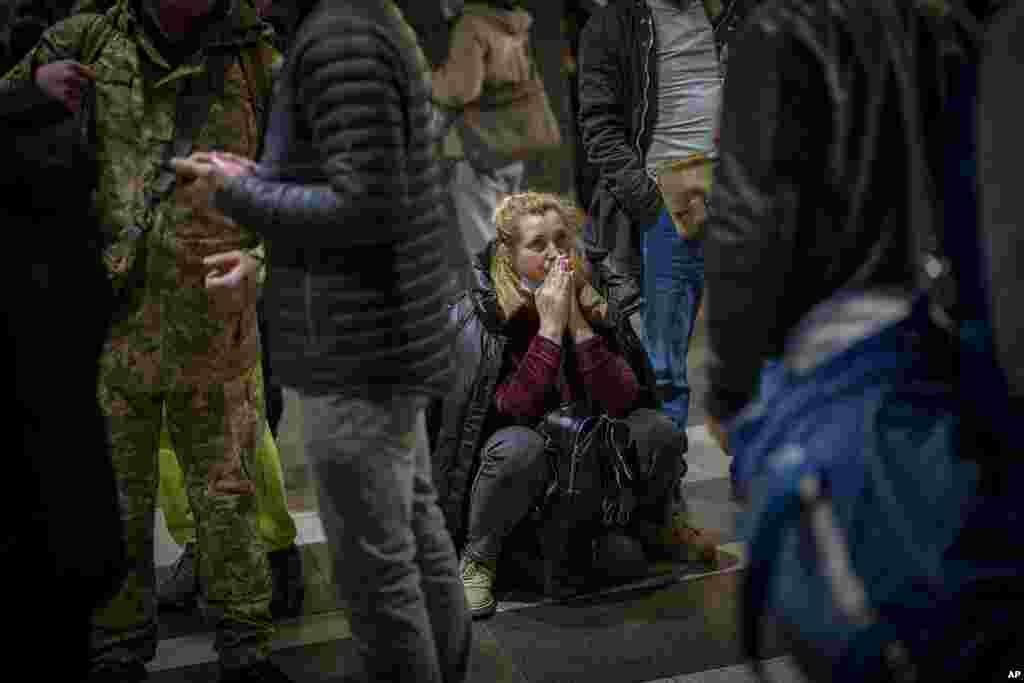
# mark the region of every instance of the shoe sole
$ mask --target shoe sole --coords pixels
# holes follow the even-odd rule
[[[493,604],[486,607],[478,608],[470,608],[470,614],[473,619],[484,619],[493,616],[496,612],[496,604]]]

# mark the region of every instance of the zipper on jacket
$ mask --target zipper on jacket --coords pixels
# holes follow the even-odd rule
[[[307,330],[307,338],[310,343],[315,344],[318,342],[313,315],[313,302],[312,279],[312,274],[307,270],[304,274],[304,297],[305,315]]]
[[[643,60],[644,82],[642,98],[643,102],[640,125],[636,136],[635,145],[641,162],[645,167],[645,172],[650,175],[646,168],[646,156],[641,146],[641,139],[644,133],[649,106],[650,72],[649,66],[650,54],[653,49],[655,40],[653,15],[650,7],[643,3],[646,16],[642,23],[648,23],[649,31],[649,42],[645,51]]]

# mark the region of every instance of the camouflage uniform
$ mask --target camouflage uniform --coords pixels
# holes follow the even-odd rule
[[[93,209],[109,240],[116,245],[134,224],[146,228],[140,283],[127,289],[120,314],[108,334],[101,363],[99,395],[108,423],[131,570],[119,596],[94,616],[93,664],[154,657],[157,639],[153,554],[158,445],[164,416],[184,473],[205,559],[202,578],[208,601],[219,620],[215,646],[225,667],[245,666],[266,657],[273,629],[268,607],[272,593],[265,551],[257,533],[254,497],[221,492],[223,482],[246,482],[265,417],[258,370],[260,352],[256,320],[257,281],[239,292],[215,293],[205,289],[203,257],[239,248],[260,257],[263,248],[256,235],[209,210],[206,199],[211,189],[200,182],[176,187],[171,195],[149,210],[144,196],[158,176],[165,147],[174,137],[177,89],[189,78],[205,77],[206,47],[174,69],[160,53],[131,0],[120,0],[106,16],[117,30],[108,36],[95,68],[99,174]],[[207,121],[195,138],[195,151],[217,148],[251,158],[256,152],[261,107],[269,95],[270,69],[279,58],[251,4],[244,2],[200,38],[200,46],[228,42],[236,56],[227,61],[223,92],[214,98]],[[4,78],[28,81],[36,67],[55,60],[58,52],[81,54],[96,16],[76,15],[51,28],[37,46]]]

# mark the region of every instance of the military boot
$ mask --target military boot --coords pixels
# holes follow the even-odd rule
[[[674,512],[670,523],[656,528],[648,527],[641,536],[641,541],[645,544],[648,554],[654,559],[661,559],[685,562],[697,562],[702,563],[713,569],[719,568],[718,534],[697,527],[691,524],[683,512]]]

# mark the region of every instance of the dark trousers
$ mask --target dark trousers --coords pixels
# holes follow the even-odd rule
[[[261,355],[266,413],[269,426],[276,441],[279,425],[284,409],[284,403],[283,388],[273,380],[269,361],[270,351],[267,317],[264,308],[264,300],[261,298],[257,306],[259,335],[260,335]]]
[[[523,520],[551,480],[552,472],[544,449],[545,439],[535,430],[524,427],[512,427],[499,430],[486,441],[480,455],[480,463],[471,491],[468,532],[465,555],[476,560],[496,562],[500,554],[503,539]],[[673,488],[684,473],[683,448],[683,434],[677,430],[670,419],[654,411],[642,409],[633,412],[625,421],[629,426],[631,441],[635,443],[637,452],[636,479],[632,485],[637,504],[633,517],[657,525],[669,522]]]
[[[8,522],[0,532],[0,584],[6,588],[6,608],[19,622],[5,634],[5,650],[13,659],[28,662],[41,680],[81,681],[89,671],[90,614],[117,593],[125,574],[125,550],[107,432],[96,393],[98,365],[112,307],[112,293],[98,253],[84,242],[89,233],[77,214],[20,214],[12,207],[3,207],[6,226],[28,239],[23,258],[16,259],[0,278],[8,295],[0,309],[0,320],[6,333],[0,340],[0,355],[7,361],[5,377],[15,400],[5,412],[10,442],[7,472],[10,484],[0,504],[0,513]],[[68,242],[57,250],[46,242],[68,221],[78,221],[82,242]],[[59,391],[54,389],[52,378],[59,378]],[[85,317],[66,313],[87,310]]]

